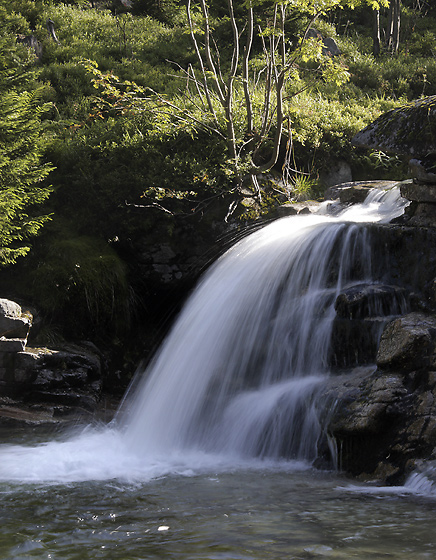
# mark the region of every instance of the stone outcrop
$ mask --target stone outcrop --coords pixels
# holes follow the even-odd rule
[[[409,372],[417,369],[435,367],[436,318],[420,313],[412,313],[405,316],[399,317],[388,324],[381,337],[377,355],[377,364],[381,370],[403,372]]]
[[[402,483],[421,460],[434,460],[436,456],[436,316],[415,312],[395,319],[387,324],[382,334],[374,366],[355,368],[343,375],[330,377],[327,390],[328,398],[332,405],[326,429],[336,446],[338,468],[365,479],[377,479],[385,483]]]
[[[100,352],[90,342],[79,345],[65,345],[61,348],[30,348],[26,346],[28,334],[32,324],[32,315],[23,311],[18,303],[0,298],[0,425],[8,424],[52,422],[81,414],[91,415],[95,412],[101,395],[104,364]]]

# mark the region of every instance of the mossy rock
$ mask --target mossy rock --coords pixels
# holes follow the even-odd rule
[[[389,152],[412,156],[424,156],[430,153],[436,153],[436,95],[411,102],[405,105],[382,114],[379,118],[355,135],[351,141],[355,146],[381,150]]]

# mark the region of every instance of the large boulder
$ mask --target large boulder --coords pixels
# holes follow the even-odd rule
[[[436,96],[429,96],[406,104],[383,114],[353,137],[351,141],[355,146],[381,150],[406,155],[410,157],[424,156],[430,153],[436,153]]]
[[[409,161],[409,168],[414,181],[401,189],[402,196],[413,202],[405,212],[410,225],[436,227],[436,203],[434,199],[434,192],[430,192],[430,185],[436,183],[436,96],[430,96],[425,98],[414,101],[385,113],[354,136],[351,141],[355,146],[371,149],[381,150],[406,156]]]

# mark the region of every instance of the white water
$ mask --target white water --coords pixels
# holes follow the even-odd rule
[[[217,470],[250,465],[282,464],[289,468],[291,458],[298,467],[315,459],[317,442],[322,430],[318,417],[323,405],[322,388],[328,373],[328,355],[336,295],[346,286],[371,280],[371,258],[366,229],[354,223],[388,221],[402,213],[405,201],[394,191],[374,193],[364,205],[356,205],[336,218],[325,214],[284,218],[276,221],[236,244],[209,270],[188,302],[164,344],[133,394],[129,394],[115,425],[99,430],[89,429],[68,441],[48,443],[34,447],[4,446],[0,448],[0,480],[43,481],[101,480],[110,478],[149,479],[172,472],[187,474],[212,467]]]

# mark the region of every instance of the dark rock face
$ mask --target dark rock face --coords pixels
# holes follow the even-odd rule
[[[90,342],[79,345],[64,345],[63,349],[35,348],[26,348],[27,337],[32,324],[32,314],[23,312],[18,303],[0,298],[0,423],[29,422],[39,423],[58,416],[94,412],[101,394],[103,374],[102,356]],[[24,403],[26,409],[24,416],[20,412]]]
[[[434,366],[434,359],[436,331],[436,318],[419,313],[413,313],[394,320],[387,325],[382,335],[377,355],[377,364],[381,370],[405,372],[411,371],[421,368],[428,368]]]
[[[376,478],[388,483],[401,483],[414,468],[418,460],[434,458],[436,447],[436,375],[435,368],[436,336],[436,316],[420,313],[411,313],[390,321],[384,329],[377,354],[377,365],[367,369],[357,368],[345,375],[330,378],[328,391],[331,402],[336,402],[327,427],[337,446],[339,467],[348,472],[367,478]]]
[[[372,248],[374,263],[385,263],[373,271],[379,284],[355,286],[339,295],[336,302],[337,316],[333,339],[334,357],[332,361],[335,374],[330,377],[325,397],[330,404],[326,411],[327,432],[336,449],[337,466],[352,475],[394,484],[402,483],[420,462],[436,460],[436,230],[431,228],[379,224],[368,227],[374,244]],[[374,302],[374,298],[380,298],[378,305],[381,321],[378,339],[371,338],[375,333],[368,327],[374,319],[368,311]],[[321,454],[329,455],[325,440],[321,445]]]
[[[354,475],[369,479],[374,478],[389,483],[402,483],[407,475],[413,470],[418,460],[434,458],[434,451],[436,444],[436,419],[435,415],[436,383],[436,373],[419,371],[400,374],[396,372],[386,373],[377,370],[372,373],[351,373],[345,378],[332,378],[329,389],[332,398],[337,398],[339,403],[331,416],[328,428],[336,443],[338,455],[338,467]]]
[[[335,304],[336,313],[339,318],[356,319],[365,319],[369,317],[383,317],[391,315],[397,315],[405,305],[405,290],[396,286],[391,285],[362,283],[346,289],[337,297]]]
[[[333,327],[330,362],[333,367],[350,367],[370,363],[374,363],[381,334],[384,326],[391,316],[398,315],[407,308],[407,304],[405,290],[396,286],[380,284],[359,284],[348,288],[338,295],[335,304],[336,316]]]

